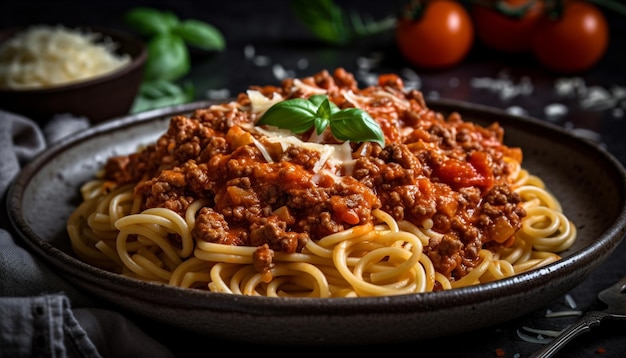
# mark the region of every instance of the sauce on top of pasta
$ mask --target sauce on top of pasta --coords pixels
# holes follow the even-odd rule
[[[479,263],[481,249],[495,250],[511,245],[526,213],[519,195],[513,189],[514,171],[522,161],[522,150],[503,145],[504,132],[497,122],[485,127],[463,120],[457,112],[446,116],[429,109],[419,91],[405,89],[402,80],[396,75],[381,75],[377,86],[359,88],[352,74],[340,68],[331,73],[325,71],[300,79],[287,79],[278,86],[252,87],[232,102],[197,110],[189,116],[180,115],[172,118],[168,129],[157,141],[130,155],[110,158],[104,168],[104,178],[118,185],[135,183],[134,193],[141,197],[141,208],[167,208],[183,216],[192,203],[202,200],[204,204],[197,213],[192,233],[194,240],[228,245],[257,247],[253,262],[258,272],[266,272],[273,267],[273,252],[296,253],[302,251],[308,240],[317,240],[356,226],[377,223],[373,211],[379,209],[400,220],[443,234],[430,239],[423,249],[437,271],[452,281],[462,278]],[[370,142],[340,142],[327,130],[319,135],[312,130],[298,135],[266,126],[254,125],[272,103],[291,98],[306,98],[323,92],[340,108],[358,107],[366,111],[377,121],[384,133],[386,147]]]

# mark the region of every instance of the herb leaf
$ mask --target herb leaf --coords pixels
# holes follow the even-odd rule
[[[315,95],[308,99],[296,98],[279,102],[270,107],[256,123],[258,125],[270,125],[289,130],[298,134],[305,132],[314,126],[318,135],[322,133],[329,125],[332,134],[338,140],[358,142],[371,141],[385,147],[384,135],[379,125],[367,112],[357,108],[340,109],[324,95]]]
[[[275,126],[284,129],[288,129],[295,133],[301,133],[305,132],[313,126],[315,122],[316,114],[318,108],[314,103],[302,98],[296,98],[280,102],[268,109],[257,123],[259,125],[265,124]]]
[[[182,38],[178,35],[167,33],[163,33],[155,36],[148,41],[148,59],[145,70],[145,76],[146,80],[162,80],[173,81],[178,79],[187,73],[190,68],[190,60],[188,51]]]
[[[147,7],[137,7],[125,14],[124,20],[129,25],[145,36],[150,36],[163,33],[167,33],[177,25],[179,21],[178,17],[174,13],[167,11],[161,11]]]
[[[315,1],[307,0],[292,0],[291,5],[292,11],[301,22],[318,38],[327,43],[334,44],[345,44],[349,42],[352,34],[347,27],[347,18],[340,6],[334,4],[332,0],[319,0]]]
[[[173,81],[180,81],[191,70],[191,63],[190,54],[187,46],[194,46],[199,49],[221,51],[225,48],[225,39],[219,30],[213,26],[200,20],[190,19],[181,20],[177,15],[170,11],[163,11],[153,8],[140,6],[132,9],[125,13],[124,20],[127,25],[147,39],[147,58],[142,85],[132,109],[133,113],[159,107],[189,102],[194,98],[193,82],[186,82],[180,86]]]
[[[292,12],[302,25],[308,29],[310,33],[320,40],[328,44],[340,46],[346,45],[354,40],[390,31],[396,28],[396,14],[392,14],[377,20],[367,14],[361,14],[356,11],[343,8],[332,0],[291,0],[290,3]]]
[[[330,118],[331,114],[333,113],[331,109],[330,102],[326,97],[320,104],[317,111],[317,115],[322,118]]]
[[[147,110],[190,102],[194,96],[194,85],[190,82],[184,82],[182,86],[168,81],[159,80],[153,81],[145,81],[141,84],[140,91],[133,104],[130,112],[135,113],[142,112]]]
[[[384,139],[384,135],[380,126],[368,113],[357,108],[347,108],[334,113],[330,118],[330,128],[333,135],[337,139],[346,141],[350,140],[354,142],[362,142],[369,141],[377,143],[383,147],[385,146]]]
[[[202,21],[190,19],[180,22],[172,31],[182,37],[187,44],[195,46],[204,50],[215,50],[222,51],[225,47],[225,41],[220,31],[211,25]]]
[[[323,131],[327,128],[330,123],[329,119],[321,117],[315,117],[315,122],[314,122],[316,130],[316,133],[319,135],[323,133]]]
[[[328,100],[328,95],[317,94],[309,97],[308,100],[318,107],[322,105],[323,102],[327,101],[330,107],[330,110],[331,114],[336,112],[340,110],[339,109],[336,104]]]
[[[308,98],[308,101],[312,102],[314,105],[319,106],[320,106],[322,102],[328,98],[327,95],[317,94],[315,95],[313,95]],[[330,103],[332,103],[331,101]]]

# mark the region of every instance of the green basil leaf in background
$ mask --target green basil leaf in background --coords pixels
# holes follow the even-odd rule
[[[145,70],[145,77],[146,81],[159,80],[174,81],[187,74],[190,69],[190,60],[188,50],[183,40],[180,36],[173,34],[158,34],[151,39],[148,43],[148,57]]]
[[[125,23],[144,36],[150,36],[170,32],[179,23],[179,19],[174,13],[166,11],[160,11],[152,8],[144,7],[137,7],[126,13],[124,19]]]
[[[185,20],[179,23],[173,30],[173,32],[181,36],[186,43],[205,50],[215,50],[222,51],[225,47],[225,41],[221,32],[213,26],[207,23],[200,21],[190,19],[192,20]]]
[[[140,90],[140,94],[144,97],[150,99],[157,99],[162,97],[173,96],[180,96],[183,92],[182,88],[178,85],[169,81],[159,80],[142,83]]]
[[[256,124],[261,125],[265,124],[274,126],[280,128],[289,130],[295,133],[303,133],[310,129],[314,124],[318,107],[306,99],[298,98],[294,98],[277,103],[268,109],[259,120]]]
[[[292,11],[298,20],[314,35],[319,39],[327,43],[340,46],[345,45],[358,38],[362,38],[381,33],[390,31],[395,29],[397,24],[397,14],[388,15],[380,19],[376,19],[366,14],[361,15],[358,11],[352,10],[345,10],[339,5],[334,4],[332,0],[292,0],[290,2]],[[605,1],[603,0],[591,0],[594,1]]]
[[[193,100],[195,91],[192,82],[186,82],[183,87],[168,81],[156,80],[158,81],[148,81],[142,83],[139,93],[132,106],[131,113],[137,113],[152,109],[191,102]]]
[[[330,125],[331,131],[334,137],[340,140],[358,142],[362,142],[369,141],[377,143],[382,146],[385,147],[384,135],[380,126],[367,112],[357,108],[347,108],[333,114],[330,118]]]
[[[349,42],[352,37],[352,33],[350,29],[347,25],[348,21],[344,13],[340,7],[334,4],[332,0],[292,0],[290,3],[292,11],[304,26],[306,27],[318,38],[328,43],[341,45]]]

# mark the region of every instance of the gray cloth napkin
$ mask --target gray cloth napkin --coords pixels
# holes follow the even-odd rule
[[[46,147],[46,143],[43,134],[33,122],[26,118],[8,112],[0,111],[0,193],[4,193],[10,182],[19,171],[22,165],[33,157]]]
[[[33,158],[49,145],[53,144],[64,137],[82,129],[89,127],[89,119],[82,117],[77,117],[67,114],[58,115],[52,118],[42,129],[33,121],[20,115],[0,110],[0,193],[4,193],[13,177],[19,172],[21,166]]]
[[[102,357],[74,316],[70,308],[69,299],[62,295],[44,295],[35,297],[2,297],[0,308],[0,352],[9,357]]]
[[[174,357],[173,353],[164,345],[150,336],[125,316],[100,304],[98,300],[77,289],[54,272],[42,261],[21,246],[18,239],[13,237],[3,208],[0,212],[0,356],[15,357],[53,357],[57,358],[74,357]],[[88,119],[62,115],[54,118],[42,129],[29,118],[0,110],[0,193],[2,197],[21,168],[48,146],[68,135],[89,126]]]

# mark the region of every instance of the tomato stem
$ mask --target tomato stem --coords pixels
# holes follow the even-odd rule
[[[563,15],[565,8],[565,1],[563,0],[546,0],[545,3],[547,16],[551,19],[560,19]]]
[[[548,16],[552,18],[559,18],[561,17],[566,6],[567,0],[546,0],[545,2]],[[622,15],[626,16],[626,5],[620,2],[613,0],[584,0],[587,2],[592,3],[616,12]]]
[[[405,19],[410,20],[416,20],[420,18],[423,14],[425,7],[422,1],[418,0],[410,0],[406,6],[401,16]]]
[[[538,0],[530,0],[525,4],[518,6],[514,6],[510,4],[505,0],[492,1],[488,0],[463,0],[460,2],[465,2],[469,4],[473,4],[486,7],[494,10],[506,16],[514,18],[521,18],[534,4]],[[620,14],[626,16],[626,4],[616,0],[584,0]],[[564,0],[545,0],[545,7],[550,17],[560,17],[564,10],[566,1]],[[415,14],[412,16],[419,16],[419,8],[414,9]]]
[[[486,7],[495,11],[505,16],[516,19],[522,18],[526,14],[528,10],[534,6],[537,0],[529,0],[527,3],[517,6],[509,4],[506,0],[499,0],[495,2],[486,0],[470,0],[467,2],[477,5]]]
[[[501,13],[514,18],[520,18],[524,16],[531,7],[535,4],[537,0],[532,0],[521,6],[512,6],[505,1],[501,0],[501,1],[496,2],[495,7]]]

